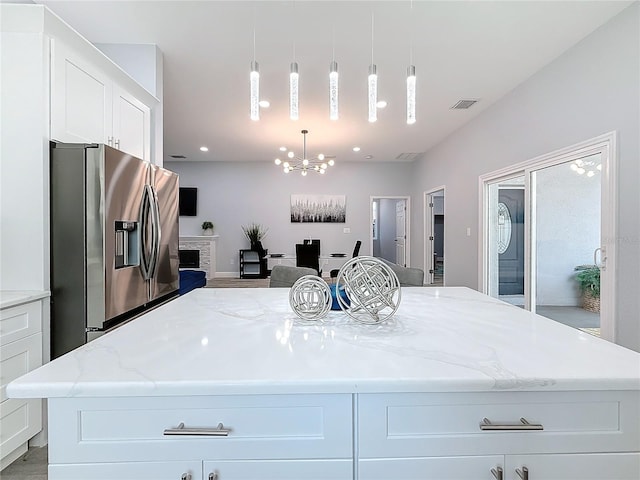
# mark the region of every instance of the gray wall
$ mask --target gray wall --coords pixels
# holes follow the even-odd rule
[[[635,3],[609,22],[568,51],[426,154],[415,166],[413,197],[421,200],[423,192],[441,185],[446,185],[447,216],[446,222],[447,284],[478,288],[478,178],[481,174],[521,162],[611,131],[616,131],[619,173],[618,203],[619,208],[617,240],[618,244],[617,287],[617,342],[640,352],[640,195],[640,142],[640,42],[639,27],[640,5]],[[424,256],[423,226],[425,213],[416,207],[413,211],[412,258],[417,265]],[[466,236],[466,227],[471,227],[472,236]]]
[[[412,165],[408,163],[338,163],[325,175],[309,174],[306,178],[294,173],[286,174],[270,162],[174,162],[165,161],[165,166],[180,175],[180,185],[184,187],[198,187],[198,217],[180,217],[180,231],[182,235],[201,235],[201,222],[211,220],[215,225],[215,233],[220,235],[217,251],[217,272],[238,272],[238,250],[250,247],[240,227],[254,221],[270,229],[262,243],[270,252],[295,254],[295,244],[306,238],[320,238],[322,255],[340,251],[350,256],[357,240],[362,240],[361,255],[370,255],[370,196],[408,196],[411,190],[407,183]],[[346,194],[346,223],[324,224],[303,224],[290,222],[290,194]],[[343,233],[343,228],[350,228],[350,233]]]

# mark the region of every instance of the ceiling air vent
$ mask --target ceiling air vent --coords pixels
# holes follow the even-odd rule
[[[399,154],[396,158],[396,160],[407,161],[412,161],[420,156],[425,152],[414,152],[412,153],[403,153]]]
[[[465,100],[461,100],[451,107],[451,109],[467,109],[474,105],[474,104],[478,102],[478,100],[466,99]]]
[[[186,159],[186,156],[182,155],[170,155],[171,158],[178,159]]]

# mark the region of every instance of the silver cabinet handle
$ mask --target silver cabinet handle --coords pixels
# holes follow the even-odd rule
[[[530,423],[524,418],[520,418],[520,423],[512,424],[494,424],[486,418],[484,418],[480,424],[480,429],[484,431],[539,431],[543,430],[543,424]]]
[[[180,423],[177,428],[173,428],[165,429],[163,433],[165,435],[185,435],[208,436],[228,436],[231,430],[228,428],[224,428],[223,423],[219,423],[217,427],[215,428],[189,427],[185,427],[184,423]]]
[[[218,480],[218,476],[217,473],[213,472],[209,474],[208,479],[209,480]]]
[[[498,480],[503,480],[503,469],[499,466],[491,470],[491,472],[495,479]]]
[[[192,475],[189,473],[185,473],[181,475],[181,480],[192,480]]]
[[[113,137],[109,136],[107,140],[107,144],[110,146],[112,146],[113,142]]]
[[[115,140],[115,145],[116,149],[120,149],[120,140],[118,139]]]
[[[523,466],[522,469],[516,469],[516,472],[519,477],[523,480],[527,480],[529,479],[528,474],[528,468]]]

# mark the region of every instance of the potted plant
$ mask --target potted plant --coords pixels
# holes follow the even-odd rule
[[[204,235],[213,235],[214,229],[214,224],[210,221],[204,221],[201,226]]]
[[[247,226],[242,226],[243,232],[250,242],[251,250],[259,252],[261,257],[266,254],[266,250],[262,246],[261,241],[266,235],[268,229],[264,228],[261,224],[253,223]]]
[[[595,265],[581,265],[574,268],[576,272],[575,277],[578,283],[581,292],[582,308],[595,313],[600,313],[600,268]]]

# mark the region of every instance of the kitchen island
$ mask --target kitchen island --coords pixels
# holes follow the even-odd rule
[[[288,289],[197,289],[10,383],[7,394],[16,398],[49,398],[49,480],[127,478],[231,480],[242,479],[514,479],[529,475],[531,479],[634,479],[640,478],[640,358],[639,354],[465,288],[403,288],[400,308],[392,319],[380,325],[359,325],[341,312],[331,312],[321,323],[300,322],[288,306]]]

